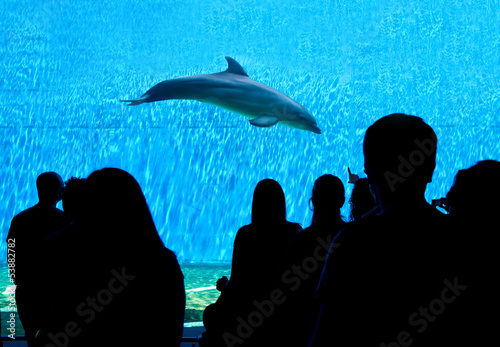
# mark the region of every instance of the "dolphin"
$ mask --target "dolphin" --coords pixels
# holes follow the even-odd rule
[[[190,99],[214,105],[251,118],[250,124],[260,127],[270,127],[276,124],[280,124],[295,128],[313,132],[321,135],[321,130],[317,125],[316,120],[306,108],[282,93],[268,86],[250,79],[248,75],[237,61],[229,57],[225,57],[229,66],[226,71],[210,74],[205,74],[175,78],[158,83],[140,97],[132,100],[119,100],[128,103],[128,107],[162,100],[179,99]]]

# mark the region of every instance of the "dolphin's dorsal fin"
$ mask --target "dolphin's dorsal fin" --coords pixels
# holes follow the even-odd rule
[[[240,64],[235,60],[230,57],[225,56],[227,57],[224,58],[226,59],[228,63],[228,67],[226,71],[224,72],[229,73],[231,73],[246,76],[248,77],[248,75],[244,70]]]

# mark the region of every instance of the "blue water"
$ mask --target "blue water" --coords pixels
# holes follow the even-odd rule
[[[132,173],[141,184],[163,240],[184,262],[230,261],[235,233],[239,227],[249,222],[252,191],[259,180],[268,177],[278,180],[284,188],[289,219],[308,226],[311,216],[307,203],[314,180],[325,172],[339,175],[347,187],[347,167],[363,175],[362,141],[365,130],[375,120],[394,111],[420,116],[434,128],[439,138],[437,169],[427,192],[428,201],[445,195],[457,170],[486,158],[500,159],[500,4],[496,1],[449,1],[437,0],[373,1],[369,0],[311,1],[242,0],[238,1],[94,0],[0,0],[0,235],[4,241],[13,215],[36,203],[35,179],[42,171],[55,171],[65,178],[83,176],[105,166],[120,167]],[[319,135],[278,125],[271,128],[255,128],[248,123],[248,118],[212,106],[192,101],[171,101],[127,107],[117,100],[138,97],[157,82],[174,77],[226,70],[225,55],[239,60],[251,78],[289,95],[312,112],[324,134]],[[0,255],[5,259],[5,242],[1,243]]]

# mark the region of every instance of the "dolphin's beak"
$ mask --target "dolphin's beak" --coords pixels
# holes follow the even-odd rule
[[[320,128],[316,125],[315,124],[311,124],[308,126],[308,130],[317,134],[321,134],[322,132]]]

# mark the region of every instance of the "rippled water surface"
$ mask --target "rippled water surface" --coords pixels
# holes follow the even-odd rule
[[[438,161],[434,179],[427,192],[428,199],[440,197],[449,189],[456,171],[485,158],[500,159],[500,30],[500,7],[497,1],[428,0],[390,1],[344,0],[337,1],[211,0],[188,1],[124,0],[91,1],[50,0],[42,1],[14,0],[0,2],[0,235],[5,239],[12,216],[36,202],[35,179],[43,171],[55,170],[65,178],[88,175],[93,170],[107,166],[120,167],[132,173],[141,184],[164,243],[176,252],[182,262],[230,261],[236,229],[249,222],[252,191],[258,181],[269,176],[279,181],[285,190],[289,219],[307,225],[311,217],[307,204],[314,179],[327,172],[339,175],[347,186],[347,167],[362,175],[363,167],[361,144],[366,127],[380,117],[397,111],[420,116],[435,129],[439,139]],[[118,100],[137,97],[156,83],[168,78],[226,70],[225,56],[231,56],[241,63],[251,78],[287,94],[312,112],[324,134],[319,135],[278,125],[270,128],[251,127],[247,118],[197,101],[168,101],[128,108]],[[5,260],[5,242],[0,253]]]

